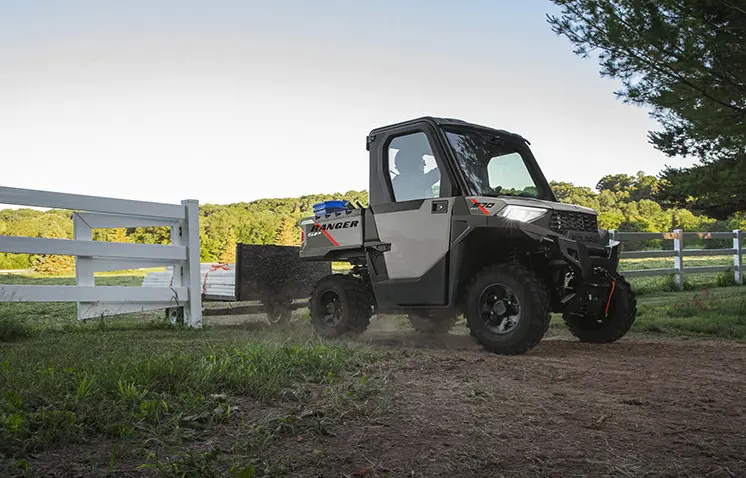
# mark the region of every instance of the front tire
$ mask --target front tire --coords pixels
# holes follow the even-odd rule
[[[595,343],[612,343],[626,335],[635,321],[637,313],[636,301],[630,285],[623,277],[617,275],[612,296],[609,305],[608,315],[603,311],[600,317],[594,319],[585,315],[573,314],[563,314],[564,321],[571,333],[582,342]]]
[[[487,267],[477,274],[468,291],[466,307],[466,318],[471,333],[485,349],[497,354],[508,355],[521,354],[534,347],[545,335],[550,322],[549,297],[547,290],[535,274],[520,264],[498,264]]]
[[[349,275],[341,274],[333,274],[319,281],[314,288],[309,305],[312,325],[320,336],[329,338],[361,333],[367,329],[372,315],[372,302],[367,288],[361,280]]]

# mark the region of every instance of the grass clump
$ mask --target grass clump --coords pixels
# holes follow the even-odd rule
[[[231,416],[231,396],[240,395],[266,400],[276,397],[285,389],[299,383],[326,383],[345,372],[359,368],[368,363],[373,355],[366,349],[339,344],[331,345],[319,342],[289,344],[277,341],[261,340],[235,345],[200,344],[195,351],[184,350],[187,343],[163,341],[158,351],[143,347],[127,348],[125,344],[110,348],[93,346],[89,337],[107,335],[93,331],[89,334],[60,334],[70,342],[78,341],[78,352],[58,357],[43,354],[36,359],[18,347],[0,357],[0,444],[0,454],[22,455],[60,440],[72,441],[98,434],[114,437],[124,437],[143,433],[184,438]],[[54,344],[49,350],[60,350],[59,344]],[[119,334],[125,341],[129,334]]]
[[[637,319],[633,327],[633,331],[682,336],[733,339],[741,340],[746,339],[746,296],[742,293],[729,294],[718,293],[706,288],[694,293],[672,296],[670,301],[659,303],[653,302],[647,304],[643,301],[639,307]]]
[[[31,337],[33,334],[33,330],[23,322],[3,313],[0,313],[0,343],[5,342],[11,342]]]
[[[737,285],[734,273],[733,267],[731,267],[726,271],[718,274],[716,284],[719,287],[731,287]]]

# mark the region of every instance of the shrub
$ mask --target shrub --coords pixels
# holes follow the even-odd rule
[[[661,290],[668,292],[679,291],[679,290],[676,284],[676,276],[672,274],[673,275],[666,276],[661,285]],[[693,290],[693,286],[688,280],[684,279],[681,290]]]
[[[47,255],[39,255],[34,259],[33,270],[39,274],[52,275],[58,275],[73,272],[75,269],[75,259],[71,256]]]
[[[718,274],[717,279],[717,287],[726,287],[735,286],[736,284],[734,273],[732,266],[724,272]]]

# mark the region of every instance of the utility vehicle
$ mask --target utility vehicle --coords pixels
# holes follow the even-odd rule
[[[527,352],[541,340],[549,325],[551,312],[561,313],[571,333],[582,341],[600,343],[616,341],[627,333],[636,317],[636,302],[628,282],[618,273],[619,243],[598,227],[597,213],[589,208],[559,203],[531,151],[527,140],[517,134],[453,119],[425,117],[375,129],[367,136],[366,147],[369,152],[369,206],[332,201],[318,205],[314,216],[301,219],[302,241],[298,254],[301,261],[339,261],[351,263],[350,273],[329,274],[314,284],[309,302],[311,321],[317,333],[328,338],[363,332],[374,314],[406,314],[414,328],[423,332],[447,332],[462,313],[472,334],[487,350],[504,355]]]

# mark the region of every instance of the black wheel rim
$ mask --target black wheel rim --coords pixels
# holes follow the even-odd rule
[[[520,302],[512,288],[504,284],[496,283],[488,286],[484,289],[480,295],[478,304],[480,316],[484,322],[487,329],[492,333],[499,335],[504,335],[513,331],[521,320]]]
[[[322,295],[320,303],[322,314],[322,322],[329,327],[335,327],[342,322],[343,306],[340,296],[336,292],[328,291]]]

